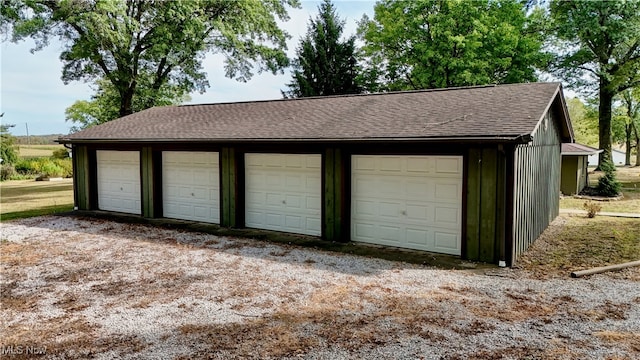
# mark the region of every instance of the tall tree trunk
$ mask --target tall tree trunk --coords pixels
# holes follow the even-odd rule
[[[633,123],[632,123],[635,136],[636,146],[636,166],[640,166],[640,129]]]
[[[632,124],[630,123],[625,125],[625,145],[626,149],[625,154],[625,165],[630,167],[631,163],[631,154],[632,148],[631,144],[632,132]]]
[[[614,95],[610,90],[608,81],[601,77],[599,87],[599,148],[603,150],[599,155],[599,162],[596,170],[600,170],[603,163],[608,162],[613,163],[612,158],[611,136],[612,104]]]
[[[132,104],[134,92],[134,88],[133,87],[129,87],[123,92],[121,92],[120,110],[119,113],[120,117],[123,117],[129,115],[133,113]]]

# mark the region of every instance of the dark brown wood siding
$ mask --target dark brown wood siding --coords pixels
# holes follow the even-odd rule
[[[558,126],[551,112],[549,111],[533,135],[533,142],[516,146],[514,155],[513,212],[513,220],[510,264],[513,265],[521,254],[538,238],[547,227],[559,214],[560,175],[561,171],[561,138]]]
[[[466,205],[464,209],[465,219],[463,226],[464,230],[463,255],[468,260],[496,263],[504,259],[505,225],[506,173],[506,161],[507,157],[503,146],[499,145],[470,148],[465,164],[466,196]]]

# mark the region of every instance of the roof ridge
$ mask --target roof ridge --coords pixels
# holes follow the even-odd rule
[[[396,95],[420,93],[425,93],[464,90],[470,90],[488,88],[492,88],[512,86],[519,86],[537,84],[562,84],[559,82],[531,82],[529,83],[489,84],[480,85],[464,86],[425,89],[407,90],[382,92],[333,95],[292,98],[270,99],[255,100],[229,101],[208,103],[188,104],[172,105],[176,107],[191,107],[202,106],[221,105],[244,104],[296,101],[322,100],[339,98],[362,97],[389,96]]]

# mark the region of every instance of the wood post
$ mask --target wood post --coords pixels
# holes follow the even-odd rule
[[[572,272],[571,275],[572,278],[578,278],[583,276],[601,273],[611,271],[620,270],[631,267],[640,266],[640,260],[619,264],[601,267],[598,267],[590,269]]]

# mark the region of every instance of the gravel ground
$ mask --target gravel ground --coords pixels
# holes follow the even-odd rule
[[[536,279],[524,270],[502,269],[479,274],[469,271],[444,270],[256,241],[91,219],[49,216],[0,223],[1,307],[0,341],[3,358],[98,359],[276,358],[317,359],[636,359],[640,358],[640,283],[619,275],[602,274],[580,279],[562,278]]]

